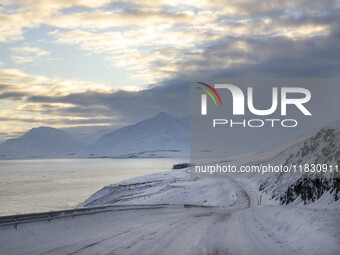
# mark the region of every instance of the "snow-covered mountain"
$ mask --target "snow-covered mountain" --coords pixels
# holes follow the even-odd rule
[[[168,156],[189,156],[189,118],[180,118],[164,113],[160,113],[154,117],[144,120],[134,125],[127,126],[104,135],[91,147],[90,154],[92,156],[127,157],[139,157]]]
[[[0,159],[9,158],[42,158],[87,157],[185,157],[189,156],[189,118],[179,118],[162,112],[154,117],[142,121],[134,125],[127,126],[117,130],[104,134],[94,142],[83,141],[87,137],[82,137],[81,142],[79,136],[62,130],[48,127],[33,128],[22,136],[15,139],[9,139],[0,145]]]
[[[261,183],[260,190],[271,194],[272,198],[279,200],[283,204],[288,204],[298,200],[302,201],[306,204],[314,202],[326,193],[331,194],[334,200],[340,199],[340,172],[326,173],[290,174],[278,174],[274,177],[270,177]],[[325,164],[335,166],[340,166],[340,121],[336,122],[323,128],[310,137],[297,142],[263,162],[263,164],[280,165],[295,165],[316,164]]]
[[[0,158],[49,158],[65,156],[71,156],[77,151],[81,148],[81,144],[77,141],[68,133],[64,131],[58,129],[47,127],[41,127],[37,128],[34,128],[29,131],[20,137],[15,139],[10,139],[1,144],[0,145]]]

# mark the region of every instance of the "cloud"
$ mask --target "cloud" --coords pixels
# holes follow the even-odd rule
[[[334,1],[283,1],[273,0],[270,4],[259,1],[244,0],[240,1],[231,0],[226,5],[225,1],[190,1],[185,3],[176,0],[166,1],[89,1],[72,0],[74,1],[29,0],[31,1],[16,1],[19,7],[8,13],[4,7],[1,14],[4,21],[0,29],[11,29],[15,35],[11,36],[9,31],[0,34],[9,35],[1,41],[23,39],[23,32],[25,28],[33,28],[43,24],[59,29],[48,33],[56,38],[55,42],[62,45],[70,45],[78,47],[88,54],[106,54],[105,58],[110,65],[130,70],[133,74],[132,78],[144,85],[156,82],[179,75],[181,71],[180,66],[188,58],[200,60],[204,51],[212,44],[218,43],[227,36],[243,38],[248,37],[264,38],[268,40],[277,37],[286,37],[296,41],[317,36],[327,36],[338,23],[339,10]],[[37,59],[32,56],[20,56],[13,56],[13,60],[18,63],[33,62]],[[236,65],[247,59],[229,61],[225,66]]]
[[[9,69],[0,68],[0,115],[3,124],[0,132],[10,130],[20,132],[35,125],[52,125],[56,127],[67,127],[79,125],[109,125],[118,126],[122,123],[133,123],[162,111],[184,116],[189,113],[189,80],[199,77],[304,77],[339,76],[339,38],[340,11],[338,1],[328,0],[324,1],[308,0],[292,1],[288,0],[256,1],[247,0],[213,1],[145,0],[147,1],[127,0],[114,1],[104,0],[95,1],[91,0],[21,0],[19,1],[3,1],[0,10],[0,42],[7,42],[13,55],[12,60],[24,69],[25,64],[48,59],[50,53],[44,49],[47,43],[56,48],[70,46],[74,49],[80,49],[84,54],[104,56],[108,64],[129,72],[138,89],[134,91],[113,90],[108,84],[80,79],[65,79],[43,75],[33,75],[15,68]],[[25,39],[26,32],[43,27],[41,38],[43,42],[36,42],[33,46],[24,41],[20,46],[10,46],[12,42]]]
[[[116,117],[109,114],[107,109],[105,113],[101,113],[98,109],[106,110],[100,105],[90,107],[86,105],[81,108],[71,102],[44,104],[37,103],[33,104],[28,104],[28,98],[36,96],[49,97],[60,97],[76,93],[91,93],[91,91],[95,91],[104,95],[112,92],[112,88],[104,84],[81,80],[72,80],[27,74],[17,69],[0,69],[0,117],[2,120],[0,131],[12,130],[12,132],[21,132],[31,127],[38,125],[52,125],[58,127],[66,127],[76,125],[111,125]]]
[[[41,14],[37,14],[33,12],[22,11],[19,8],[16,12],[10,11],[7,12],[5,8],[1,8],[0,11],[0,42],[11,42],[16,41],[24,39],[23,38],[24,29],[38,27],[41,22],[42,22],[41,18]]]
[[[10,49],[13,51],[14,51],[19,54],[29,55],[33,54],[37,56],[45,56],[51,54],[48,51],[42,50],[36,47],[29,47],[25,46],[23,47],[14,47]]]
[[[182,63],[181,70],[186,73],[190,73],[192,77],[198,76],[215,77],[339,77],[340,67],[336,60],[340,57],[340,46],[338,43],[340,36],[339,32],[334,32],[327,36],[316,36],[312,38],[306,38],[303,40],[295,40],[291,38],[283,37],[276,37],[269,40],[265,38],[237,37],[227,36],[206,49],[200,59],[186,61]]]
[[[3,92],[5,93],[0,93],[0,99],[7,99],[18,100],[23,99],[21,98],[27,95],[27,94],[23,92]]]
[[[16,63],[21,63],[19,64],[30,62],[35,62],[42,58],[47,56],[50,55],[50,52],[41,49],[37,47],[32,47],[24,46],[22,47],[12,47],[11,50],[15,52],[17,55],[12,56],[12,60]]]
[[[78,126],[79,125],[88,125],[93,126],[93,124],[106,124],[111,123],[112,119],[104,118],[94,118],[90,119],[86,118],[50,118],[52,119],[46,118],[38,118],[34,119],[30,118],[10,117],[0,117],[0,121],[13,122],[23,122],[34,123],[52,125],[60,125],[61,123],[66,124],[70,126],[74,125]]]
[[[251,1],[232,1],[229,5],[229,11],[225,12],[222,2],[205,2],[201,5],[194,1],[193,6],[198,7],[195,12],[191,11],[169,11],[168,6],[170,2],[163,3],[161,8],[158,2],[152,8],[146,4],[138,11],[134,8],[127,8],[118,13],[112,12],[95,12],[71,14],[59,18],[67,20],[72,18],[73,22],[69,21],[69,26],[74,29],[62,32],[57,30],[50,34],[57,38],[55,43],[79,46],[84,51],[95,54],[99,53],[106,54],[106,59],[112,65],[133,70],[135,79],[147,83],[151,83],[177,76],[181,71],[182,63],[194,59],[198,61],[203,58],[202,54],[212,45],[223,43],[226,37],[234,37],[239,39],[239,45],[246,45],[246,41],[252,38],[258,38],[269,41],[281,36],[296,41],[314,38],[327,37],[339,21],[339,11],[330,9],[330,5],[327,1],[323,4],[312,3],[308,8],[304,8],[302,3],[292,4],[288,1],[283,1],[282,7],[276,0],[269,6],[260,3],[257,10]],[[223,60],[223,67],[231,67],[250,60],[247,58],[239,59],[229,58]],[[101,31],[100,28],[108,28],[113,26],[124,27],[124,29],[115,31]],[[98,25],[94,31],[90,31],[93,27],[90,21],[96,16],[94,23]],[[236,12],[230,15],[230,7],[234,7]]]
[[[62,104],[69,104],[77,106],[58,109],[63,112],[71,112],[75,115],[85,112],[87,108],[91,108],[94,114],[98,114],[116,116],[121,120],[133,122],[141,120],[147,117],[151,117],[161,111],[166,111],[177,115],[180,111],[184,116],[189,114],[188,104],[189,88],[188,86],[189,82],[185,78],[181,79],[179,78],[164,83],[163,86],[152,88],[137,92],[117,91],[118,92],[106,93],[93,92],[88,91],[83,93],[74,93],[63,96],[39,96],[39,95],[27,97],[26,101],[30,103],[49,104],[53,104],[57,103]],[[91,109],[89,112],[89,117],[91,114]]]
[[[41,76],[30,75],[16,69],[0,69],[0,102],[6,106],[3,110],[0,103],[0,118],[2,122],[1,131],[23,132],[29,128],[41,125],[51,125],[55,127],[92,126],[96,125],[100,126],[104,126],[120,127],[123,123],[127,124],[136,122],[156,114],[160,111],[164,111],[178,115],[178,112],[182,112],[182,115],[188,115],[188,81],[183,78],[179,78],[169,81],[163,83],[159,86],[139,91],[129,91],[121,90],[115,91],[111,89],[98,89],[98,85],[90,83],[86,81],[72,81],[52,78]],[[70,83],[79,83],[79,88],[67,86]]]
[[[148,31],[106,32],[100,34],[77,30],[66,32],[55,31],[54,35],[59,38],[55,42],[62,44],[79,45],[84,50],[93,53],[104,53],[108,62],[113,66],[127,68],[133,71],[135,80],[144,81],[144,84],[152,83],[162,78],[169,77],[169,74],[174,74],[178,73],[177,67],[176,63],[182,60],[181,52],[188,50],[194,46],[192,41],[194,34],[190,34],[181,36],[181,32],[170,32],[162,35],[162,30],[155,29]],[[137,49],[135,46],[142,47],[152,48],[152,50]],[[180,37],[182,38],[180,44],[175,41]],[[165,39],[166,36],[174,39]],[[197,42],[202,41],[198,37]],[[176,47],[170,46],[175,43]]]
[[[60,28],[79,29],[79,28],[86,29],[104,29],[116,27],[126,27],[130,26],[137,27],[142,27],[151,26],[159,24],[166,24],[169,26],[176,24],[190,24],[195,17],[193,12],[168,12],[158,9],[144,8],[131,8],[127,10],[114,12],[110,11],[96,11],[70,14],[66,15],[59,15],[48,21],[49,25]]]
[[[77,91],[77,92],[90,91],[98,91],[107,92],[112,90],[112,88],[102,83],[95,83],[90,81],[82,80],[70,79],[52,78],[40,75],[33,75],[27,74],[17,69],[0,69],[0,84],[5,87],[7,91],[16,92],[24,92],[28,95],[38,93],[42,95],[61,95],[66,94]]]

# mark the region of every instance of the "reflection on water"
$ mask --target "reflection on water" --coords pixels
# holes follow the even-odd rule
[[[73,207],[82,202],[92,194],[104,186],[137,176],[170,170],[172,165],[184,161],[180,159],[42,159],[40,160],[0,160],[0,215],[35,212],[54,210],[59,210]]]

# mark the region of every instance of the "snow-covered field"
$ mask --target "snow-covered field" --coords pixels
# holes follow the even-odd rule
[[[0,227],[0,254],[6,254],[339,254],[340,248],[340,206],[334,202],[332,209],[325,209],[323,203],[308,206],[296,205],[280,205],[264,196],[262,205],[257,205],[259,194],[256,188],[256,181],[251,179],[203,178],[191,178],[187,170],[177,170],[130,179],[119,184],[106,187],[89,198],[83,205],[95,205],[108,203],[125,204],[127,209],[70,218],[21,224],[15,229],[13,225]],[[132,204],[149,204],[148,208],[140,209],[133,209]],[[164,204],[160,209],[158,204]]]

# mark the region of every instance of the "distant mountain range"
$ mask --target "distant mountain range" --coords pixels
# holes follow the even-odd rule
[[[65,131],[48,127],[41,127],[32,129],[20,137],[15,139],[10,139],[0,144],[0,158],[53,158],[76,157],[185,157],[189,156],[189,118],[180,118],[164,113],[160,113],[154,117],[142,121],[134,125],[127,126],[117,130],[112,131],[103,135],[93,143],[90,144],[86,141],[79,141],[79,138]]]

